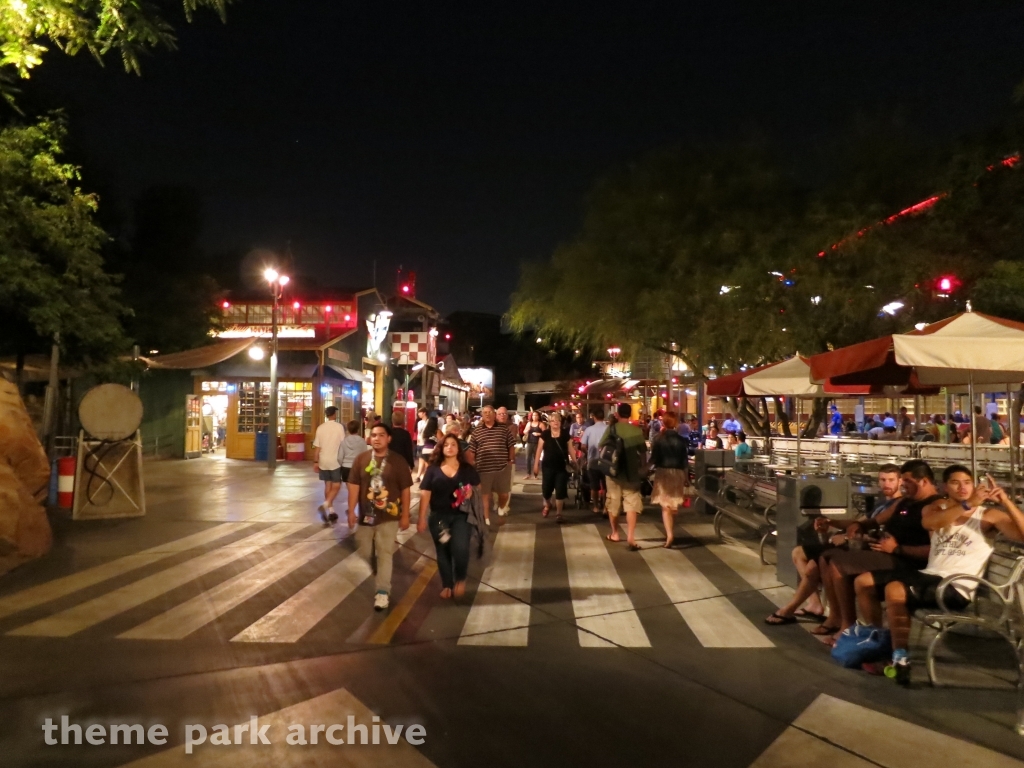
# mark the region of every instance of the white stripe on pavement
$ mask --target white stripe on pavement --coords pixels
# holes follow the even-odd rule
[[[265,530],[184,562],[64,611],[10,631],[8,635],[67,637],[138,606],[230,563],[254,553],[263,547],[308,527],[308,523],[278,523]]]
[[[723,543],[716,543],[713,524],[704,523],[692,523],[681,526],[687,534],[701,541],[707,549],[713,553],[755,589],[764,589],[781,586],[775,575],[775,567],[762,564],[757,552],[741,544],[729,541],[728,537],[723,537]]]
[[[706,647],[774,647],[773,643],[714,586],[681,551],[657,547],[642,550],[641,554],[662,587],[698,640]],[[652,524],[638,524],[635,533],[639,539],[662,539],[661,531]]]
[[[335,546],[333,532],[329,530],[316,533],[307,540],[294,544],[283,551],[175,607],[119,635],[121,639],[171,640],[184,638],[216,619]],[[325,541],[325,533],[332,535]]]
[[[561,528],[567,562],[569,582],[574,613],[577,619],[579,643],[584,647],[650,647],[650,642],[628,595],[620,579],[600,533],[594,524]]]
[[[932,768],[936,766],[962,766],[966,768],[1022,768],[1024,763],[1008,756],[954,737],[821,693],[780,737],[752,764],[750,768],[778,768],[796,766],[816,766],[824,764],[853,768],[864,766],[881,766],[885,768]],[[803,733],[807,738],[795,736]]]
[[[528,635],[536,530],[535,525],[507,524],[499,529],[494,546],[492,561],[484,573],[472,606],[458,641],[458,645],[525,647],[528,643]]]
[[[0,618],[49,602],[180,553],[206,544],[252,526],[252,522],[234,522],[221,524],[195,534],[163,544],[86,569],[15,593],[0,599]]]
[[[242,765],[258,768],[379,768],[437,768],[406,740],[404,726],[395,725],[391,728],[403,727],[397,744],[387,744],[383,718],[379,730],[379,744],[372,743],[374,712],[344,689],[339,689],[259,717],[257,727],[269,726],[264,735],[271,744],[251,744],[247,732],[242,732],[243,743],[226,748],[206,742],[193,748],[192,754],[186,754],[184,744],[135,761],[121,768],[176,768],[183,765],[192,768],[231,768]],[[317,733],[317,743],[298,746],[288,744],[290,728],[296,724],[302,724],[307,741],[311,738],[312,724],[326,724],[335,740],[340,739],[345,743],[340,746],[329,744],[322,726]],[[369,743],[349,743],[348,718],[351,714],[357,724],[366,726]],[[206,725],[225,721],[213,717]],[[238,725],[247,725],[251,722],[247,719]],[[330,729],[335,724],[343,728]]]
[[[296,642],[346,599],[356,588],[372,574],[371,566],[357,553],[353,553],[331,568],[293,596],[231,639],[236,642]]]

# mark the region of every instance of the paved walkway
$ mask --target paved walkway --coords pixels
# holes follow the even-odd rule
[[[536,765],[840,766],[1024,766],[1024,741],[1013,732],[1015,697],[1008,681],[1011,655],[992,645],[990,669],[979,672],[984,689],[933,690],[919,677],[911,691],[896,688],[891,681],[837,668],[803,625],[767,628],[762,618],[789,595],[742,537],[716,542],[707,518],[681,515],[675,549],[665,550],[659,515],[648,509],[638,530],[640,553],[604,540],[608,522],[587,510],[569,509],[565,526],[540,516],[537,485],[516,483],[511,517],[495,518],[484,557],[471,563],[469,590],[460,602],[442,600],[430,537],[406,531],[396,558],[391,610],[373,613],[371,569],[356,555],[345,525],[324,529],[315,514],[321,491],[308,463],[282,464],[272,476],[263,465],[206,458],[187,462],[154,462],[146,464],[147,516],[143,519],[81,523],[59,521],[53,554],[0,578],[0,737],[6,764],[145,765],[339,765],[435,765],[439,766]],[[375,713],[391,727],[421,723],[428,733],[422,745],[290,746],[284,740],[293,723],[344,723],[349,715],[369,724]],[[166,745],[45,745],[40,724],[66,714],[71,724],[163,723],[170,733]],[[203,745],[184,755],[185,725],[246,724],[253,715],[270,726],[274,744],[244,747]]]

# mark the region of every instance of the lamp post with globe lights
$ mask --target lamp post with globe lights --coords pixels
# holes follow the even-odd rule
[[[290,280],[289,276],[278,273],[275,269],[268,267],[264,272],[264,277],[269,284],[273,300],[272,313],[272,331],[270,365],[270,390],[267,467],[271,470],[276,469],[277,458],[278,418],[277,366],[278,362],[278,305],[284,288]]]

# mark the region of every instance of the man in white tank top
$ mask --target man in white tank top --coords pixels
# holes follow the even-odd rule
[[[908,651],[911,613],[920,607],[938,607],[937,587],[944,578],[957,575],[982,577],[993,550],[991,538],[997,531],[1010,540],[1024,541],[1024,514],[989,475],[984,484],[975,485],[970,469],[956,464],[944,470],[943,476],[947,496],[928,505],[922,512],[922,526],[931,532],[931,546],[927,567],[919,571],[907,569],[865,573],[855,579],[859,607],[863,619],[874,626],[881,626],[881,601],[885,601],[893,648],[893,664],[886,669],[887,676],[895,677],[898,683],[908,685],[911,677]],[[941,596],[946,608],[955,611],[964,609],[973,597],[977,583],[968,579],[958,582],[954,580]],[[999,507],[984,507],[986,501],[997,503]]]

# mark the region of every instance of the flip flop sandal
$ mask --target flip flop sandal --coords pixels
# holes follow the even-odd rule
[[[636,544],[629,544],[628,547],[629,551],[633,552],[640,551],[641,548]]]
[[[807,619],[819,623],[823,622],[825,619],[825,614],[808,611],[801,608],[796,611],[794,615],[800,619]]]
[[[549,507],[545,506],[542,510],[542,516],[544,517],[548,517],[549,513]]]
[[[615,543],[620,543],[622,539],[616,539],[612,538],[610,534],[605,536],[605,539],[610,542]]]
[[[776,611],[771,614],[770,616],[765,618],[765,623],[772,626],[778,626],[792,624],[797,622],[796,616],[785,616],[781,615]]]
[[[822,624],[810,630],[810,634],[817,636],[830,636],[839,632],[838,628],[826,626],[827,625]]]

